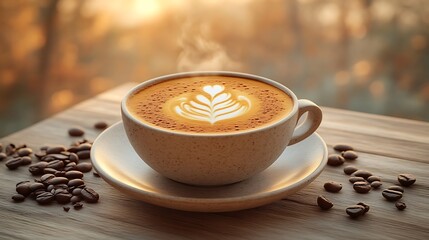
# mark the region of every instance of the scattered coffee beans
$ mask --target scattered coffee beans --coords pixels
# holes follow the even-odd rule
[[[48,204],[52,202],[54,198],[54,195],[52,193],[48,192],[43,192],[41,193],[36,196],[36,201],[40,204]]]
[[[394,185],[389,187],[386,189],[398,191],[402,193],[404,193],[404,188],[403,188],[400,186]]]
[[[79,202],[76,202],[73,206],[75,210],[79,210],[80,209],[83,207],[83,204]]]
[[[68,171],[65,173],[65,177],[69,179],[82,179],[83,177],[83,173],[79,171],[75,170],[70,170],[72,171]]]
[[[346,213],[352,218],[356,218],[363,215],[365,212],[365,207],[361,205],[353,205],[346,208]]]
[[[404,210],[406,208],[406,204],[405,203],[401,201],[397,201],[395,204],[396,208],[399,210]]]
[[[358,182],[363,182],[366,180],[362,177],[350,177],[349,180],[349,182],[353,183]]]
[[[0,161],[1,161],[7,158],[7,155],[5,153],[1,152],[0,153]]]
[[[364,214],[368,212],[370,210],[370,206],[362,202],[360,202],[358,203],[356,204],[362,206],[365,208]]]
[[[99,199],[99,194],[94,191],[93,189],[85,187],[81,192],[81,195],[84,200],[89,203],[94,203],[98,201]]]
[[[24,196],[20,194],[14,194],[12,197],[12,199],[16,202],[21,202],[25,200],[25,196]]]
[[[366,182],[362,181],[358,182],[355,182],[353,185],[354,190],[359,193],[367,193],[371,190],[371,186]]]
[[[71,128],[68,130],[68,134],[73,137],[78,137],[83,136],[85,132],[80,128],[74,127],[75,128]]]
[[[409,186],[413,185],[416,181],[416,179],[414,175],[410,174],[399,174],[397,180],[398,178],[398,181],[401,185],[406,187]]]
[[[340,155],[336,154],[333,154],[329,155],[327,164],[331,166],[338,166],[342,165],[345,161],[345,159]]]
[[[341,152],[350,150],[354,150],[354,148],[349,145],[345,144],[337,144],[333,146],[334,150]]]
[[[379,181],[374,181],[373,182],[372,181],[370,185],[373,189],[377,189],[383,184]]]
[[[25,156],[29,156],[33,152],[31,148],[22,148],[17,151],[18,156],[22,157]]]
[[[31,195],[29,194],[33,191],[30,188],[31,183],[29,182],[31,181],[23,181],[16,184],[16,192],[22,195],[26,196]]]
[[[401,193],[403,192],[395,191],[396,190],[385,189],[384,191],[383,189],[382,195],[386,200],[391,201],[395,201],[401,199],[403,194]]]
[[[343,170],[345,174],[350,175],[358,170],[359,169],[354,166],[346,166]]]
[[[70,209],[70,207],[64,206],[63,207],[64,211],[68,212]]]
[[[342,184],[332,181],[330,182],[326,182],[324,185],[324,187],[326,191],[335,193],[340,191],[342,188]]]
[[[342,152],[342,156],[347,160],[354,160],[358,158],[358,157],[357,153],[351,150],[346,151]]]
[[[83,162],[76,165],[76,170],[80,171],[84,173],[91,171],[92,167],[92,164],[89,162]]]
[[[77,154],[78,158],[82,160],[87,159],[91,158],[90,157],[90,150],[85,150],[77,152]]]
[[[100,122],[96,122],[94,125],[95,130],[96,129],[103,130],[107,128],[108,126],[109,125],[105,122],[101,121]]]
[[[333,203],[324,196],[323,195],[319,195],[317,199],[317,203],[320,208],[324,210],[327,210],[333,207]]]
[[[367,179],[367,181],[371,183],[375,181],[381,181],[381,178],[377,176],[369,176]]]
[[[372,176],[372,173],[368,171],[364,170],[358,170],[352,174],[354,175],[352,176],[360,177],[364,177],[362,178],[366,179],[371,176]]]
[[[17,157],[10,159],[7,161],[6,162],[6,167],[10,170],[14,170],[18,168],[18,167],[22,165],[22,158],[20,157]]]

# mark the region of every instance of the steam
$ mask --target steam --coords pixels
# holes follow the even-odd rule
[[[207,25],[203,25],[196,27],[189,23],[184,26],[179,42],[179,45],[182,50],[179,56],[177,65],[178,71],[185,71],[224,70],[237,71],[241,69],[241,64],[235,61],[230,58],[222,45],[210,39],[208,35],[208,29]]]

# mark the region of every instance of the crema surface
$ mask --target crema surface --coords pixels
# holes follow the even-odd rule
[[[280,120],[289,114],[293,107],[293,102],[290,96],[281,90],[271,85],[258,81],[243,78],[220,76],[197,76],[170,80],[155,84],[139,91],[129,98],[127,102],[127,107],[133,116],[146,123],[158,127],[181,132],[206,133],[214,133],[244,131],[264,126]]]

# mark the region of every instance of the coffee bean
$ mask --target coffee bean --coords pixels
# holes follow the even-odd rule
[[[46,153],[44,152],[38,152],[40,153],[36,153],[34,154],[38,160],[41,160],[45,155],[46,157]]]
[[[342,188],[342,184],[332,181],[330,182],[326,182],[324,185],[324,187],[326,191],[335,193],[340,191]]]
[[[345,174],[350,175],[358,170],[359,169],[354,166],[346,166],[343,170]]]
[[[62,192],[55,194],[55,199],[58,203],[63,204],[69,203],[72,197],[72,194],[71,194],[66,191],[64,192]]]
[[[63,206],[63,209],[65,212],[69,212],[70,208],[71,207]]]
[[[14,194],[12,197],[12,199],[16,202],[21,202],[25,200],[25,196],[24,196],[20,194]]]
[[[55,177],[51,179],[49,179],[47,183],[50,184],[54,185],[63,184],[67,184],[69,180],[67,178],[63,177]]]
[[[77,150],[78,152],[86,150],[91,150],[92,144],[88,143],[82,143],[84,144],[80,144],[77,148]]]
[[[353,147],[349,146],[351,145],[343,144],[337,144],[333,146],[334,150],[341,152],[350,150],[354,150]]]
[[[22,157],[25,156],[29,156],[33,152],[31,148],[22,148],[17,151],[18,156]]]
[[[402,198],[402,192],[397,191],[388,189],[384,189],[382,193],[383,197],[389,201],[394,201],[398,200]]]
[[[45,189],[38,189],[34,191],[29,195],[29,196],[34,199],[36,199],[36,198],[38,195],[46,192]]]
[[[68,184],[69,187],[76,187],[84,185],[84,181],[80,179],[73,179],[69,181]]]
[[[1,161],[7,158],[7,155],[4,153],[0,152],[0,161]]]
[[[45,189],[45,187],[43,183],[39,183],[35,182],[36,183],[32,183],[29,187],[29,189],[33,192],[39,189]]]
[[[345,159],[340,155],[336,154],[333,154],[329,155],[327,164],[331,166],[338,166],[342,165],[345,161]]]
[[[55,178],[55,175],[53,174],[48,174],[50,173],[46,174],[45,174],[40,177],[40,181],[44,184],[46,185],[50,179]]]
[[[28,181],[22,181],[24,182],[20,182],[16,184],[16,192],[22,195],[27,196],[33,191],[30,188],[31,183]]]
[[[80,196],[76,195],[75,195],[71,197],[70,201],[73,203],[79,202],[83,200],[82,199]]]
[[[56,169],[58,170],[64,167],[64,162],[60,160],[54,160],[50,162],[49,161],[47,167],[50,168]]]
[[[78,137],[83,136],[85,132],[80,128],[74,127],[75,128],[71,128],[68,130],[68,134],[73,137]]]
[[[76,188],[72,190],[72,195],[76,195],[77,196],[81,195],[81,193],[82,189],[80,188]]]
[[[386,189],[398,191],[402,193],[404,193],[404,188],[403,188],[400,186],[394,185],[389,187]]]
[[[365,181],[366,180],[362,177],[350,177],[349,179],[349,183],[350,181],[352,183]]]
[[[406,187],[413,185],[416,181],[416,177],[414,175],[410,174],[399,174],[397,180],[398,178],[398,182],[403,186],[407,186]]]
[[[69,179],[79,179],[83,178],[83,173],[79,171],[75,170],[71,170],[73,171],[69,171],[65,173],[65,177],[67,177]]]
[[[64,168],[65,171],[70,171],[76,169],[76,164],[75,162],[71,162],[67,164]]]
[[[75,210],[79,210],[80,209],[83,207],[83,204],[79,202],[76,202],[73,206]]]
[[[324,210],[327,210],[333,207],[333,203],[324,196],[320,195],[317,199],[317,203],[320,208]]]
[[[372,176],[372,173],[368,171],[364,170],[359,170],[355,172],[354,171],[353,176],[360,177],[364,177],[362,178],[366,179],[371,176]]]
[[[100,121],[98,123],[97,121],[94,125],[95,130],[96,129],[103,130],[107,128],[108,126],[108,124],[106,122]]]
[[[358,158],[358,157],[357,153],[351,150],[346,151],[342,152],[342,156],[347,160],[354,160]]]
[[[51,154],[48,154],[41,158],[42,161],[46,161],[48,162],[56,160],[63,160],[61,161],[67,160],[69,159],[69,155],[66,155],[62,153],[55,153]]]
[[[7,156],[11,156],[12,155],[16,152],[16,148],[14,144],[11,143],[7,145],[5,149],[5,152]]]
[[[77,152],[77,154],[80,160],[87,159],[91,158],[90,157],[90,150],[85,150]]]
[[[31,157],[27,156],[23,156],[22,158],[21,156],[21,165],[28,165],[32,163],[32,161]]]
[[[359,193],[367,193],[371,190],[371,186],[366,182],[362,181],[358,182],[355,182],[353,185],[354,190]]]
[[[402,211],[403,210],[406,208],[406,204],[405,203],[401,201],[397,201],[395,204],[395,205],[397,209]]]
[[[64,146],[60,145],[56,146],[49,147],[46,151],[46,154],[60,154],[62,152],[66,151],[66,148]]]
[[[372,183],[374,181],[381,181],[381,178],[377,176],[369,176],[367,179],[368,182]]]
[[[66,171],[57,171],[53,174],[57,177],[65,177]]]
[[[10,159],[5,163],[6,167],[10,170],[14,170],[18,168],[18,167],[22,165],[22,158],[20,157],[16,157],[11,159]]]
[[[81,194],[82,198],[87,202],[90,203],[94,203],[98,201],[99,199],[99,194],[94,191],[93,189],[85,187],[85,188],[82,189]]]
[[[54,185],[48,185],[46,189],[46,191],[51,192],[53,189],[54,191]]]
[[[48,163],[46,162],[40,162],[30,165],[28,170],[29,170],[31,174],[36,175],[42,174],[44,173],[44,169],[48,166]]]
[[[372,182],[371,182],[370,186],[375,189],[377,189],[383,184],[379,181],[374,181]]]
[[[52,193],[48,192],[43,192],[45,193],[41,193],[36,196],[36,201],[40,204],[47,204],[52,202],[54,198],[54,195]]]
[[[351,218],[355,218],[361,216],[365,213],[365,207],[360,205],[353,205],[346,208],[346,212]]]
[[[84,173],[91,171],[92,167],[92,164],[89,162],[84,162],[77,164],[76,169],[76,170],[80,171]]]
[[[77,154],[75,153],[70,153],[69,158],[70,161],[76,163],[80,162],[79,161],[79,158]]]
[[[68,189],[68,185],[65,183],[62,183],[54,185],[54,189],[56,190],[57,189]]]
[[[365,208],[364,214],[368,212],[370,210],[370,206],[362,202],[360,202],[356,204],[364,207],[364,210]]]
[[[78,144],[76,144],[76,145],[71,147],[67,149],[67,152],[73,153],[77,153],[78,151],[78,146],[77,148]]]

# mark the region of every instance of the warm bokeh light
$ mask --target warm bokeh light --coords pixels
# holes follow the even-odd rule
[[[73,102],[74,98],[74,93],[70,90],[62,90],[55,92],[51,97],[51,107],[54,109],[61,109],[69,105]]]

